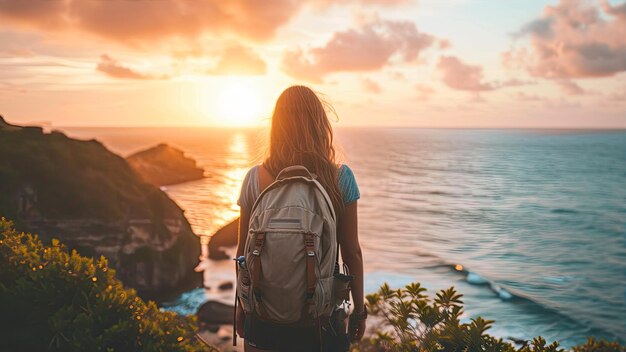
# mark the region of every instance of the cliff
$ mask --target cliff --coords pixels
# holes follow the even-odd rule
[[[69,138],[60,132],[44,133],[41,128],[12,126],[0,121],[0,215],[14,219],[18,229],[38,233],[44,239],[59,238],[71,248],[90,256],[106,256],[125,284],[148,296],[174,294],[201,282],[200,274],[194,272],[200,253],[199,243],[181,209],[162,191],[142,179],[123,158],[112,153],[96,140],[82,141]]]
[[[4,117],[1,114],[0,116],[0,130],[6,131],[13,130],[17,130],[21,129],[21,127],[10,124],[9,123],[5,121]]]
[[[156,146],[133,154],[126,158],[131,167],[148,182],[154,185],[159,186],[176,184],[195,180],[202,179],[204,174],[204,170],[196,166],[196,161],[190,158],[186,157],[182,151],[166,144],[160,144]]]

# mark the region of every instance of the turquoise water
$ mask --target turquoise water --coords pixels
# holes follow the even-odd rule
[[[415,129],[363,129],[339,129],[336,135],[361,188],[362,198],[359,202],[359,233],[365,257],[366,291],[373,291],[385,280],[395,287],[417,280],[432,291],[454,285],[464,296],[467,319],[480,315],[496,321],[491,332],[502,337],[528,338],[540,335],[568,346],[582,342],[590,335],[615,339],[626,335],[626,131]],[[244,172],[260,158],[260,132],[255,130],[175,129],[69,129],[64,129],[71,136],[100,139],[111,149],[123,155],[162,142],[168,142],[183,149],[208,171],[209,178],[166,188],[167,193],[184,208],[197,234],[208,235],[237,215],[236,196]],[[188,313],[215,293],[199,289],[189,293],[170,305],[170,309]],[[206,274],[206,281],[229,279],[231,265],[216,264]]]

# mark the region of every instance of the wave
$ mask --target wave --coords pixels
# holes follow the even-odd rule
[[[553,320],[559,320],[581,328],[588,331],[588,335],[595,335],[614,336],[614,338],[621,338],[607,330],[597,327],[590,327],[590,325],[583,322],[584,317],[577,317],[571,316],[562,310],[544,303],[533,297],[506,286],[498,283],[484,276],[470,270],[465,266],[461,264],[454,264],[443,262],[429,267],[432,268],[447,268],[450,272],[464,277],[464,281],[472,285],[484,287],[494,293],[501,301],[521,305],[530,312],[540,315],[553,317]],[[508,337],[510,340],[515,338]]]

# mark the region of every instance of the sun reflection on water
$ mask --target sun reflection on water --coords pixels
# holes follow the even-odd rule
[[[239,216],[239,208],[237,202],[242,182],[248,169],[253,161],[250,152],[250,135],[243,131],[224,131],[224,135],[214,137],[202,142],[200,149],[204,154],[198,154],[200,165],[206,170],[208,177],[201,180],[168,187],[167,192],[185,210],[185,214],[192,226],[194,233],[199,236],[202,249],[202,258],[207,258],[208,252],[208,244],[212,236],[220,229]]]
[[[238,216],[239,212],[239,207],[237,203],[241,185],[249,166],[250,156],[247,138],[241,131],[232,136],[225,160],[226,166],[223,171],[222,181],[217,187],[215,191],[215,196],[219,199],[219,203],[226,205],[215,210],[215,222],[218,228],[228,223]]]

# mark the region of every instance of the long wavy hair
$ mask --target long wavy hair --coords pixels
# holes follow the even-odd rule
[[[284,91],[278,99],[272,117],[268,153],[264,164],[274,176],[286,167],[294,165],[302,165],[318,176],[318,179],[329,195],[338,216],[343,210],[343,201],[338,182],[338,166],[336,162],[336,154],[333,142],[333,131],[323,103],[310,88],[303,86],[291,86]]]

